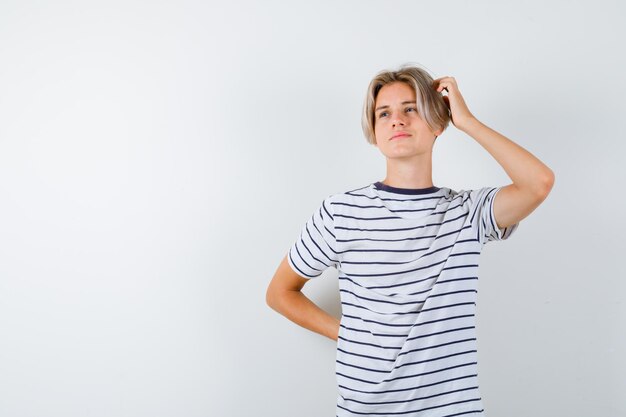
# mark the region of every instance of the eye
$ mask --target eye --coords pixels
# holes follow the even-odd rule
[[[408,110],[412,110],[416,111],[416,108],[412,107],[408,107],[410,108],[407,108],[407,112]]]
[[[379,114],[379,118],[383,117],[384,114],[387,114],[387,112],[382,112]]]

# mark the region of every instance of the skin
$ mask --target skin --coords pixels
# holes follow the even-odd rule
[[[476,141],[500,164],[513,182],[503,187],[494,198],[494,214],[497,226],[503,228],[518,223],[538,207],[547,197],[554,183],[554,174],[545,164],[521,146],[482,123],[470,112],[453,77],[443,77],[433,81],[433,87],[438,93],[447,92],[443,98],[450,110],[453,125]],[[380,110],[375,110],[375,131],[376,145],[387,159],[387,177],[382,182],[388,185],[401,188],[426,188],[432,186],[432,152],[435,136],[440,136],[441,131],[434,132],[421,119],[413,107],[402,102],[415,100],[415,92],[405,83],[393,83],[385,86],[379,91],[375,107],[388,106],[387,111],[381,117]],[[300,291],[308,281],[292,270],[285,255],[268,287],[266,294],[266,303],[273,309],[297,324],[319,334],[336,341],[338,337],[340,320],[320,309]],[[400,131],[407,132],[408,136],[396,140],[391,137]]]

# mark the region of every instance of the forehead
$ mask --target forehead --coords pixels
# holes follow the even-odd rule
[[[415,101],[416,97],[415,92],[411,86],[403,82],[395,82],[383,86],[379,91],[375,101],[375,108],[382,106],[388,106],[401,103],[405,101]]]

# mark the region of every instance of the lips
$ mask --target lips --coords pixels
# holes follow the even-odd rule
[[[396,134],[390,139],[394,139],[402,137],[411,136],[408,133],[404,132],[400,132]]]

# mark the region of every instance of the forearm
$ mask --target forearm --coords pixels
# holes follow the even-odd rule
[[[336,341],[338,337],[339,323],[338,319],[324,311],[315,304],[300,291],[290,290],[286,290],[281,292],[276,302],[271,305],[272,308],[293,322],[307,329],[327,337]]]
[[[522,147],[501,134],[490,128],[475,118],[472,118],[460,129],[469,135],[488,151],[503,168],[514,184],[519,188],[538,194],[545,192],[553,178],[553,172],[537,158]]]

